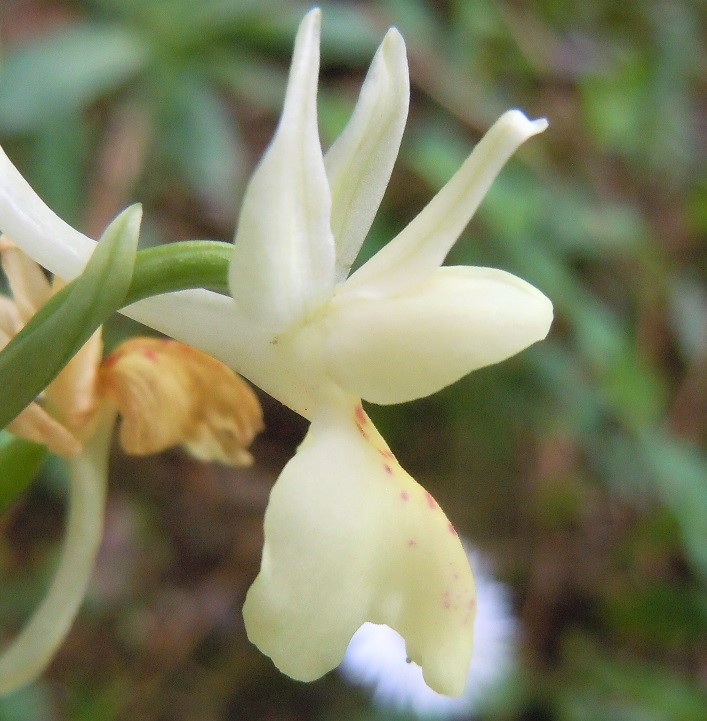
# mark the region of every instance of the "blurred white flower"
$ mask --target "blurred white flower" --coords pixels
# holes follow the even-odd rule
[[[465,544],[475,576],[477,593],[477,613],[475,622],[473,655],[463,696],[456,698],[441,695],[430,689],[423,680],[421,667],[407,660],[404,639],[388,626],[365,623],[353,637],[339,670],[348,682],[368,688],[377,707],[402,713],[411,713],[422,718],[452,719],[470,716],[481,710],[503,681],[509,677],[514,666],[518,637],[518,623],[512,612],[509,589],[493,577],[487,560]]]

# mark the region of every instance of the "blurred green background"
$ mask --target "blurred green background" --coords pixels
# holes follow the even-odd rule
[[[510,585],[523,633],[518,676],[484,718],[521,721],[702,721],[707,679],[707,467],[704,460],[707,350],[704,232],[707,219],[699,99],[705,88],[699,2],[648,0],[573,2],[366,0],[324,3],[320,130],[326,148],[346,121],[373,51],[389,24],[398,25],[408,45],[412,85],[411,113],[393,180],[363,252],[366,257],[396,234],[446,181],[497,116],[511,106],[550,120],[550,130],[529,142],[505,168],[449,260],[513,271],[542,289],[555,303],[556,319],[548,340],[501,365],[482,370],[429,399],[369,411],[405,467],[434,494],[461,532],[493,558],[499,577]],[[136,199],[145,205],[142,245],[192,238],[231,239],[244,184],[273,131],[281,105],[294,33],[308,3],[240,0],[4,0],[0,6],[0,143],[57,214],[96,238],[115,213]],[[394,717],[372,711],[364,693],[349,688],[335,673],[307,686],[282,677],[245,639],[239,607],[259,565],[262,516],[270,485],[304,433],[304,422],[264,397],[267,429],[254,448],[257,464],[246,472],[196,464],[177,451],[144,462],[114,454],[105,542],[88,600],[59,656],[38,683],[0,702],[0,721],[238,719],[360,721]],[[18,626],[41,595],[62,535],[64,477],[60,464],[49,462],[37,483],[0,518],[0,624],[3,634]],[[109,345],[136,331],[136,326],[118,317],[106,332]]]

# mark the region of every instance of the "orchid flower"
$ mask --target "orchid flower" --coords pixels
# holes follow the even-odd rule
[[[262,412],[253,391],[226,366],[204,354],[175,341],[150,338],[133,338],[120,345],[102,362],[101,329],[97,330],[42,394],[42,398],[24,409],[6,428],[14,435],[38,443],[67,460],[70,483],[70,502],[66,536],[55,577],[42,603],[8,649],[0,653],[0,695],[13,691],[31,680],[43,670],[67,634],[86,591],[101,540],[106,489],[109,442],[117,414],[121,417],[120,438],[123,449],[131,455],[147,455],[181,443],[194,456],[238,466],[250,465],[253,459],[246,449],[256,433],[262,429]],[[0,258],[13,298],[0,295],[0,350],[64,284],[56,279],[51,285],[40,268],[6,237],[0,235]]]
[[[126,314],[215,356],[312,422],[303,442],[274,485],[265,517],[265,543],[260,572],[248,593],[243,611],[248,636],[285,673],[299,680],[314,680],[339,664],[354,633],[365,621],[388,625],[404,636],[407,656],[421,666],[426,682],[439,693],[458,696],[463,691],[471,654],[475,605],[474,583],[466,556],[453,527],[434,499],[400,465],[362,408],[361,399],[378,404],[400,403],[432,394],[473,370],[501,361],[546,336],[552,319],[552,303],[534,287],[506,272],[485,268],[440,266],[503,165],[522,142],[546,128],[546,120],[529,121],[519,110],[509,111],[496,122],[452,179],[399,235],[354,273],[348,275],[380,203],[398,151],[409,103],[409,83],[404,41],[396,29],[389,30],[376,54],[349,123],[325,156],[321,151],[317,123],[320,11],[307,14],[298,31],[282,116],[274,137],[249,184],[241,210],[229,276],[231,297],[202,290],[165,294],[131,305]],[[0,160],[0,227],[40,263],[66,279],[79,273],[94,243],[54,216],[4,156]]]

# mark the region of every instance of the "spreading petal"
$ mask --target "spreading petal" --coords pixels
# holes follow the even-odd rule
[[[361,90],[360,96],[349,123],[324,157],[332,197],[331,226],[336,245],[336,280],[340,281],[346,278],[372,223],[386,189],[399,148],[408,112],[409,98],[409,77],[404,40],[396,28],[391,28],[377,51]]]
[[[12,238],[14,243],[40,265],[67,280],[73,279],[82,271],[94,248],[95,242],[74,229],[58,217],[38,196],[0,148],[0,230]]]
[[[320,10],[313,10],[304,19],[298,31],[283,112],[274,138],[250,181],[241,209],[229,279],[231,294],[247,315],[277,333],[296,319],[304,318],[331,295],[334,281],[334,245],[329,223],[331,200],[317,128],[317,87],[318,79]]]
[[[100,395],[112,399],[121,414],[120,440],[125,451],[133,455],[148,455],[183,443],[193,455],[204,460],[215,460],[232,465],[242,466],[252,464],[252,457],[246,449],[263,426],[260,404],[251,388],[227,367],[218,361],[186,345],[169,340],[150,338],[135,338],[120,345],[105,361],[100,372]]]
[[[459,170],[414,220],[395,238],[349,278],[343,287],[347,292],[379,297],[396,294],[418,283],[442,263],[447,254],[473,215],[497,175],[515,150],[528,138],[544,130],[547,126],[545,119],[530,121],[517,109],[505,113],[485,135]]]
[[[354,633],[364,621],[388,624],[406,639],[407,655],[422,667],[426,683],[441,693],[458,696],[463,690],[471,653],[475,607],[474,583],[466,556],[451,524],[431,496],[402,469],[361,408],[352,401],[339,399],[320,409],[295,457],[289,462],[273,488],[265,519],[265,543],[260,573],[248,593],[243,611],[248,637],[284,672],[298,680],[314,680],[338,665]]]
[[[341,387],[369,401],[381,404],[399,403],[430,395],[474,370],[504,360],[546,336],[552,319],[552,304],[542,293],[526,282],[508,273],[493,269],[461,266],[437,268],[424,282],[395,297],[381,299],[345,296],[336,300],[327,319],[326,346],[327,371]]]
[[[82,602],[92,573],[102,534],[107,475],[108,449],[113,423],[113,416],[109,413],[99,424],[97,431],[81,455],[69,463],[70,486],[69,513],[65,539],[56,573],[47,594],[31,619],[12,643],[0,656],[0,695],[10,693],[31,681],[43,671],[66,636]]]

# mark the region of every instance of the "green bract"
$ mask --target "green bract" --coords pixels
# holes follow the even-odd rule
[[[3,428],[37,397],[107,318],[123,305],[132,278],[142,208],[133,205],[116,218],[108,227],[79,278],[50,299],[0,353],[0,386],[3,390],[3,398],[0,407],[0,428]]]

